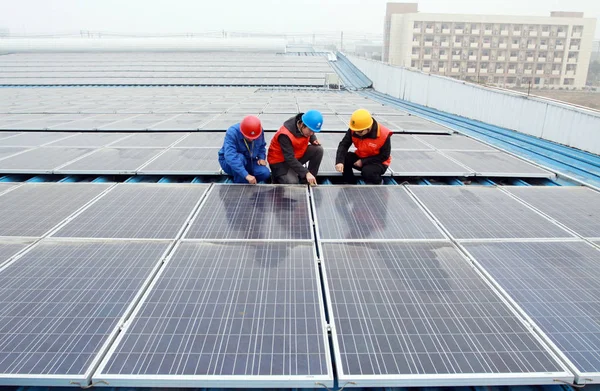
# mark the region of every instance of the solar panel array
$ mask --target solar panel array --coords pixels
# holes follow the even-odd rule
[[[443,232],[447,232],[455,238],[464,238],[458,228],[465,226],[469,237],[497,242],[507,235],[522,238],[521,231],[545,232],[554,241],[569,234],[550,220],[521,204],[499,189],[486,187],[420,186],[397,187],[389,186],[326,186],[312,189],[326,295],[331,322],[337,372],[340,384],[353,382],[360,386],[439,386],[475,384],[496,384],[512,378],[519,384],[554,382],[558,379],[568,379],[569,373],[547,345],[547,337],[541,333],[532,333],[525,317],[512,309]],[[511,224],[504,231],[493,225],[486,230],[477,225],[480,214],[489,221],[496,210],[511,216]],[[497,225],[507,225],[508,220],[500,220]]]
[[[0,172],[9,173],[103,174],[108,175],[118,174],[169,175],[221,175],[217,154],[224,141],[224,132],[207,131],[194,133],[114,133],[20,132],[0,139]],[[508,177],[554,177],[554,174],[501,152],[479,151],[483,144],[463,136],[454,135],[434,136],[396,134],[392,138],[392,164],[384,175],[407,176],[453,176],[466,177],[478,175]],[[335,176],[340,175],[335,169],[336,148],[343,137],[342,133],[322,133],[317,136],[325,149],[320,175]],[[463,164],[461,156],[450,156],[451,153],[484,154],[482,164],[492,155],[497,159],[512,161],[508,166],[498,165],[491,172],[478,173],[465,163],[472,164],[470,156]],[[231,122],[222,124],[222,129],[240,121],[231,117]],[[265,140],[270,143],[274,133],[266,131]],[[435,137],[435,145],[427,143],[428,137]],[[280,114],[280,122],[284,121],[290,114]]]
[[[309,189],[304,186],[197,184],[80,184],[59,183],[6,186],[0,200],[6,221],[0,231],[0,318],[0,384],[66,385],[66,381],[107,381],[113,386],[192,386],[201,382],[208,387],[314,387],[318,382],[333,387],[333,370],[326,326],[331,326],[338,381],[354,381],[359,387],[378,386],[526,384],[553,384],[557,380],[572,381],[573,375],[558,361],[561,356],[581,379],[592,376],[597,364],[596,331],[586,323],[593,320],[597,294],[593,293],[598,249],[567,232],[554,222],[553,209],[543,210],[545,198],[534,188],[511,188],[428,186],[326,186]],[[563,203],[594,202],[595,192],[576,188],[564,190]],[[542,201],[534,209],[513,197]],[[592,220],[583,219],[577,228],[595,230]],[[476,267],[459,251],[459,244],[467,249]],[[565,309],[579,307],[576,318]],[[482,229],[479,215],[489,219]],[[313,218],[317,236],[316,249],[313,235]],[[548,284],[565,286],[551,291]],[[461,213],[470,205],[472,213]]]
[[[324,56],[291,56],[272,54],[224,53],[181,53],[169,51],[151,53],[46,53],[8,54],[0,57],[0,85],[232,85],[305,86],[322,87],[325,83],[326,74],[335,73]]]
[[[18,89],[10,88],[0,90],[0,130],[101,131],[172,131],[225,130],[233,124],[239,122],[244,115],[259,115],[266,130],[277,130],[290,116],[312,109],[320,110],[324,116],[323,130],[334,131],[346,131],[351,113],[361,107],[370,110],[375,116],[384,115],[393,118],[406,115],[407,113],[346,91],[311,90],[271,90],[252,88],[199,88],[163,87],[158,93],[155,89],[137,88],[106,88],[72,87],[67,94],[61,89],[36,88]],[[451,130],[444,128],[435,132],[448,134]],[[392,126],[395,131],[403,131],[402,126]],[[429,122],[412,116],[413,121]]]

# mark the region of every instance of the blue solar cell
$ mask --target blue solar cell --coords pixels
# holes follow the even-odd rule
[[[312,226],[308,201],[307,190],[305,186],[239,185],[214,185],[186,235],[189,239],[283,239],[296,240],[312,238]]]
[[[323,257],[334,328],[334,347],[340,381],[354,381],[364,386],[373,385],[383,386],[512,384],[553,383],[557,377],[567,381],[572,377],[549,350],[495,292],[450,243],[322,243]]]
[[[322,304],[313,248],[310,243],[254,242],[227,243],[195,242],[184,242],[177,249],[133,319],[126,332],[118,339],[115,351],[102,365],[95,380],[108,380],[111,385],[125,384],[125,376],[136,376],[138,383],[165,386],[176,384],[184,375],[195,381],[224,381],[226,376],[236,376],[237,386],[247,387],[253,384],[300,384],[311,385],[320,380],[330,384],[332,377],[322,309]]]
[[[466,248],[483,267],[542,330],[566,357],[573,363],[572,367],[586,378],[591,376],[584,373],[600,373],[600,326],[597,321],[600,316],[600,262],[600,251],[587,243],[581,242],[542,242],[514,243],[489,243],[465,244]]]
[[[36,384],[52,385],[59,384],[66,385],[68,380],[82,380],[91,376],[92,363],[111,334],[116,332],[118,322],[167,248],[169,243],[137,242],[69,242],[48,241],[40,243],[0,273],[0,372],[3,376],[1,384],[14,384],[38,376]],[[56,378],[44,377],[55,374]]]

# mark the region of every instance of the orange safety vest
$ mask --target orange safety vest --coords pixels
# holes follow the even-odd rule
[[[361,138],[355,137],[353,132],[352,140],[354,145],[356,149],[355,153],[360,159],[365,158],[377,155],[380,153],[380,149],[384,144],[392,131],[384,126],[378,123],[377,133],[377,137],[375,139],[371,138]],[[391,156],[385,161],[382,164],[389,166],[392,160]]]
[[[309,141],[309,137],[295,137],[285,126],[281,126],[271,141],[268,149],[267,160],[269,164],[283,163],[285,160],[279,141],[278,142],[279,135],[283,134],[288,136],[292,143],[295,158],[300,159],[305,153],[308,147]]]

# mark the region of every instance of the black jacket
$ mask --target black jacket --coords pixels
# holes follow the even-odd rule
[[[379,154],[361,159],[363,165],[374,164],[383,164],[389,157],[391,153],[391,137],[392,133],[391,132],[381,148]],[[348,130],[344,137],[339,143],[336,155],[336,164],[344,163],[348,150],[353,144],[352,138],[354,133],[349,129]],[[377,134],[378,124],[374,118],[373,120],[373,125],[371,131],[362,137],[357,135],[355,136],[358,138],[368,138],[377,139]]]

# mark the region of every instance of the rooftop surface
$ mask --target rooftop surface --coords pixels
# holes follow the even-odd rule
[[[70,386],[262,388],[497,387],[571,388],[567,384],[600,382],[600,329],[597,319],[600,308],[600,205],[598,156],[395,99],[368,88],[368,80],[341,55],[331,62],[326,55],[177,54],[127,55],[0,55],[0,175],[0,357],[0,385],[41,388]],[[215,162],[225,129],[249,113],[261,117],[269,140],[285,119],[308,109],[320,109],[326,118],[320,138],[326,151],[318,186],[233,185]],[[333,169],[333,156],[352,110],[366,107],[378,121],[393,129],[393,161],[383,186],[343,185]],[[333,71],[343,79],[342,90],[333,90],[324,82]]]

